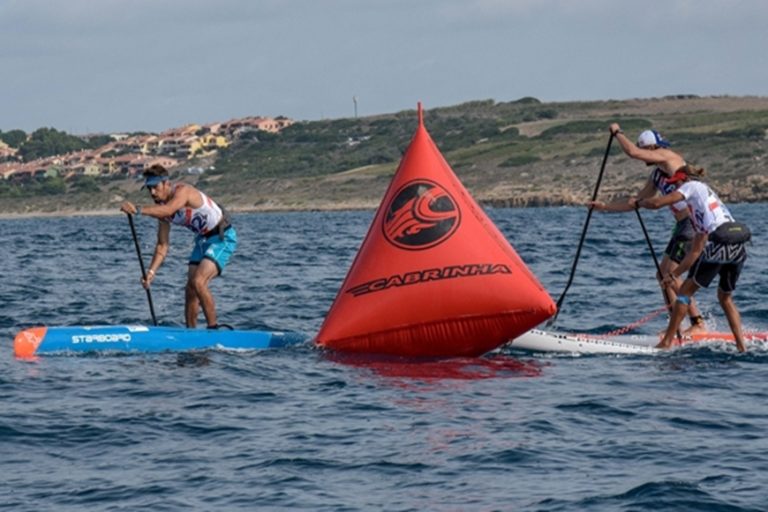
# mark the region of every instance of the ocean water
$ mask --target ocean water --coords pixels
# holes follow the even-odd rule
[[[580,356],[524,353],[505,347],[487,357],[420,364],[327,354],[308,345],[262,352],[48,357],[32,362],[13,359],[12,336],[26,326],[150,322],[127,218],[115,217],[0,220],[2,275],[0,299],[0,511],[227,511],[231,510],[394,511],[765,511],[768,505],[768,347],[754,346],[744,355],[727,345],[678,350],[656,356]],[[237,214],[240,247],[225,275],[213,283],[221,321],[245,328],[317,332],[372,219],[372,212]],[[662,300],[653,278],[654,268],[635,214],[594,214],[576,275],[555,327],[561,330],[599,333],[619,328],[660,307]],[[488,209],[491,217],[556,300],[565,286],[587,210],[578,208]],[[755,242],[735,296],[747,329],[768,330],[766,237],[768,205],[733,205],[733,213],[752,227]],[[160,323],[182,324],[185,263],[191,244],[190,234],[174,229],[170,254],[152,289]],[[643,218],[660,253],[672,224],[668,213],[643,211]],[[697,294],[710,326],[727,329],[712,288]],[[136,223],[147,262],[153,245],[155,224],[144,218]],[[660,316],[638,327],[637,333],[655,333],[665,326]]]

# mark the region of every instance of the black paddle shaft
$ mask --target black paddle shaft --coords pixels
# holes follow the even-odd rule
[[[132,215],[131,214],[127,214],[128,219],[136,251],[140,266],[142,277],[145,281],[147,277],[144,264]],[[158,326],[155,313],[150,288],[145,288],[149,305],[150,312],[154,326]]]
[[[659,262],[651,241],[644,222],[641,215],[639,211],[639,208],[636,204],[635,209],[638,220],[640,224],[647,244],[653,259],[655,267],[659,276],[663,278]],[[665,300],[666,298],[666,292],[665,295]]]
[[[557,302],[556,307],[556,311],[554,315],[547,323],[547,327],[553,325],[559,314],[567,292],[572,284],[581,252],[593,211],[593,207],[590,207],[583,227],[580,240],[577,249],[571,270],[570,275],[565,288]],[[604,172],[605,168],[610,151],[612,142],[615,134],[611,133],[607,145],[602,162],[600,170],[592,196],[592,201],[596,201]]]
[[[635,211],[643,232],[647,245],[652,256],[659,279],[664,280],[659,262],[651,241],[646,227],[639,210],[639,207],[636,203],[635,207]],[[662,287],[662,291],[665,303],[665,304],[669,309],[671,306],[671,301],[666,288]],[[679,328],[676,333],[678,340],[682,338]]]

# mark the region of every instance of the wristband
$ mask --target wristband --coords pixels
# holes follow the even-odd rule
[[[152,275],[155,275],[156,274],[154,270],[153,269],[149,269],[147,273]]]

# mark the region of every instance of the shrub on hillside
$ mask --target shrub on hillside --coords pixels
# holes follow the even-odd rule
[[[97,179],[92,176],[79,176],[72,179],[71,184],[71,190],[74,192],[82,192],[86,193],[93,192],[99,192],[100,190]]]
[[[5,198],[18,198],[57,195],[66,193],[66,184],[63,178],[59,177],[52,177],[39,180],[31,180],[18,183],[13,183],[0,181],[0,197]]]
[[[540,138],[547,139],[562,135],[577,134],[595,134],[603,132],[608,136],[609,121],[595,120],[581,120],[568,122],[554,126],[543,131],[539,136]],[[630,138],[632,133],[639,132],[652,126],[651,122],[645,119],[623,119],[620,124],[623,130],[629,134]]]
[[[509,158],[499,164],[499,167],[516,167],[533,163],[540,161],[539,157],[535,155],[524,154],[522,155],[517,155]]]

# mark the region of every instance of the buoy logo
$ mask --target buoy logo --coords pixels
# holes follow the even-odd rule
[[[388,207],[382,226],[385,238],[395,246],[408,250],[421,250],[433,247],[448,239],[456,230],[460,223],[460,211],[456,202],[442,186],[429,180],[420,179],[405,184],[395,195]]]

